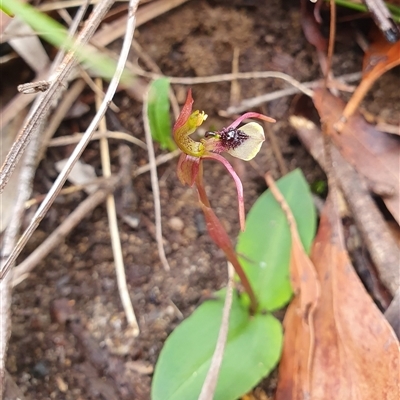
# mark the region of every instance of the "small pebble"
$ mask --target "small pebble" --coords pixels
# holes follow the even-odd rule
[[[60,392],[65,393],[68,391],[68,385],[60,376],[56,376],[56,380],[57,386]]]
[[[168,221],[168,225],[172,230],[177,231],[182,231],[182,230],[184,227],[184,223],[182,219],[178,217],[173,217]]]
[[[32,370],[32,374],[37,378],[43,378],[49,374],[49,369],[43,360],[36,363]]]

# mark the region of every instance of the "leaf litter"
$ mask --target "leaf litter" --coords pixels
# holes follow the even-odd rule
[[[299,257],[297,255],[292,257],[296,258],[296,261]],[[377,396],[372,396],[374,398]],[[300,265],[302,264],[300,263],[299,263]],[[315,278],[314,276],[313,280]],[[308,355],[310,354],[309,352]],[[296,254],[297,254],[297,253],[296,252]],[[314,275],[315,275],[315,274],[314,273]],[[304,283],[303,282],[303,284],[304,284]],[[306,284],[306,286],[307,286],[307,285]],[[296,301],[296,300],[295,299],[295,301]],[[316,350],[316,349],[315,348],[315,350]],[[316,351],[315,352],[316,354]]]
[[[289,307],[284,319],[285,336],[283,353],[280,365],[276,400],[296,399],[323,400],[337,399],[346,400],[356,400],[377,398],[388,400],[397,399],[399,392],[400,350],[399,343],[392,329],[364,288],[353,268],[343,243],[339,217],[332,204],[332,200],[329,196],[322,213],[319,229],[312,248],[310,259],[306,258],[304,252],[292,251],[291,268],[296,267],[295,277],[304,274],[309,278],[303,280],[302,291],[313,290],[319,283],[321,290],[313,314],[313,336],[309,325],[305,323],[301,300],[302,293],[298,292]],[[308,272],[311,261],[315,269],[316,276],[310,275]],[[295,240],[292,247],[298,247]],[[312,346],[314,352],[307,351]]]
[[[369,185],[376,194],[381,195],[386,206],[399,224],[400,222],[400,170],[399,166],[400,144],[396,137],[379,131],[372,125],[367,122],[361,114],[357,112],[350,117],[340,133],[335,129],[335,125],[343,113],[345,103],[339,98],[322,89],[314,90],[313,101],[328,134],[345,159],[362,175],[368,179]]]
[[[364,56],[363,67],[363,78],[344,109],[341,120],[344,122],[353,115],[368,91],[379,77],[386,72],[400,64],[400,41],[393,43],[387,42],[381,33],[373,31],[372,36],[373,41],[367,50]]]

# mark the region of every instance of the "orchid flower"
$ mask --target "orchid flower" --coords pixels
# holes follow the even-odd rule
[[[192,187],[199,173],[201,162],[206,159],[213,159],[222,163],[231,175],[236,185],[239,205],[239,217],[241,229],[243,232],[245,224],[245,218],[243,192],[243,186],[238,176],[231,165],[220,153],[226,152],[237,158],[247,161],[251,160],[258,153],[265,138],[263,128],[257,123],[251,122],[237,129],[240,123],[247,118],[255,118],[271,122],[275,122],[275,120],[259,113],[249,112],[236,119],[231,125],[219,131],[206,133],[203,139],[198,142],[194,140],[190,137],[203,122],[207,118],[207,114],[197,110],[192,113],[193,98],[190,90],[189,90],[186,101],[178,118],[173,128],[173,134],[175,142],[182,152],[178,164],[178,177],[183,184],[187,184]]]
[[[243,194],[243,186],[238,176],[231,165],[220,153],[227,152],[233,156],[247,161],[252,159],[259,151],[265,139],[263,128],[257,123],[251,122],[238,129],[239,123],[248,118],[256,118],[270,122],[275,122],[275,120],[262,114],[251,112],[244,114],[227,127],[215,132],[207,132],[202,140],[196,141],[190,137],[208,116],[204,112],[196,111],[192,112],[193,98],[189,89],[186,101],[178,118],[173,128],[173,134],[175,142],[182,152],[178,164],[178,176],[181,182],[190,186],[195,185],[199,196],[200,204],[205,216],[208,231],[212,239],[224,252],[227,258],[231,262],[237,273],[250,300],[250,310],[253,314],[257,308],[257,300],[250,284],[241,266],[229,237],[220,221],[212,209],[206,193],[203,181],[203,168],[202,161],[206,159],[213,159],[222,163],[232,176],[236,185],[238,197],[240,226],[244,231],[245,218]]]

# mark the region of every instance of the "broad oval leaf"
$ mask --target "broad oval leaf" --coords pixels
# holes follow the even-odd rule
[[[290,282],[289,269],[291,245],[291,236],[287,220],[280,206],[274,198],[268,189],[259,198],[255,203],[248,214],[246,221],[246,230],[240,233],[236,249],[243,267],[257,297],[261,309],[273,310],[281,308],[290,300],[292,293]],[[300,170],[295,170],[279,180],[276,184],[285,198],[295,218],[297,226],[304,248],[308,252],[315,234],[316,224],[316,214],[308,184]]]
[[[152,400],[197,400],[206,376],[216,344],[218,334],[221,322],[225,291],[221,291],[216,294],[217,299],[206,301],[189,317],[178,326],[168,338],[160,354],[156,367],[152,384]],[[229,332],[215,394],[214,400],[235,400],[252,388],[275,367],[280,357],[282,344],[282,328],[280,322],[271,315],[257,315],[250,317],[247,310],[241,303],[238,296],[234,294],[229,323]]]
[[[171,135],[171,122],[169,110],[170,109],[169,96],[169,92],[170,84],[168,78],[160,78],[153,81],[150,85],[148,99],[148,110],[147,110],[152,138],[159,143],[163,149],[174,150],[176,147]]]

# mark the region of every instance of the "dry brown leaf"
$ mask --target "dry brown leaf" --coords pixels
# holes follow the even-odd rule
[[[291,250],[290,269],[291,281],[292,287],[296,295],[295,302],[295,307],[296,319],[302,327],[302,335],[296,335],[290,338],[290,343],[296,343],[296,339],[300,339],[296,350],[301,352],[301,358],[306,360],[305,368],[298,370],[294,370],[299,386],[303,387],[306,392],[310,392],[310,379],[315,340],[314,323],[314,313],[320,297],[320,287],[314,267],[311,261],[305,251],[298,233],[296,223],[292,213],[288,205],[271,177],[268,173],[265,178],[271,192],[281,207],[285,214],[288,221],[291,234],[292,245]],[[289,364],[286,368],[295,368],[295,364]],[[292,330],[296,332],[296,327]]]
[[[393,400],[400,398],[400,350],[399,343],[392,329],[371,299],[355,273],[341,239],[340,221],[328,199],[322,215],[319,230],[312,249],[311,259],[315,267],[321,287],[321,296],[314,314],[315,343],[310,374],[310,392],[304,385],[299,377],[308,369],[309,362],[303,350],[308,334],[304,326],[299,309],[300,303],[298,296],[290,305],[284,320],[285,333],[284,348],[279,371],[279,379],[276,400],[364,400],[368,399]]]
[[[358,113],[351,116],[341,132],[337,132],[334,126],[340,117],[344,106],[344,102],[323,89],[316,89],[313,98],[314,104],[326,129],[326,133],[329,134],[345,159],[361,174],[368,178],[370,186],[375,193],[382,196],[386,206],[400,225],[400,170],[399,166],[400,154],[400,142],[397,138],[385,133],[378,131],[371,125]]]
[[[378,273],[381,281],[393,296],[400,286],[400,276],[399,265],[400,249],[388,228],[387,222],[372,197],[365,179],[349,164],[335,147],[331,147],[331,154],[334,167],[335,178],[341,189],[355,222]],[[290,117],[291,124],[295,128],[300,139],[306,148],[325,171],[330,168],[326,161],[322,133],[319,127],[311,120],[309,115],[311,110],[306,101],[296,103],[305,109],[295,108],[296,115]],[[395,226],[400,226],[394,221]]]
[[[368,91],[377,79],[384,73],[400,64],[400,41],[394,43],[390,43],[386,40],[381,32],[377,32],[375,40],[370,46],[364,57],[363,66],[363,78],[344,109],[341,117],[346,121],[356,110]],[[346,125],[341,125],[341,130],[344,126]]]
[[[328,41],[323,35],[321,31],[321,25],[319,21],[317,21],[316,17],[315,8],[314,10],[315,5],[309,1],[305,0],[301,0],[301,23],[304,34],[308,42],[314,46],[318,52],[326,52],[328,45]]]

